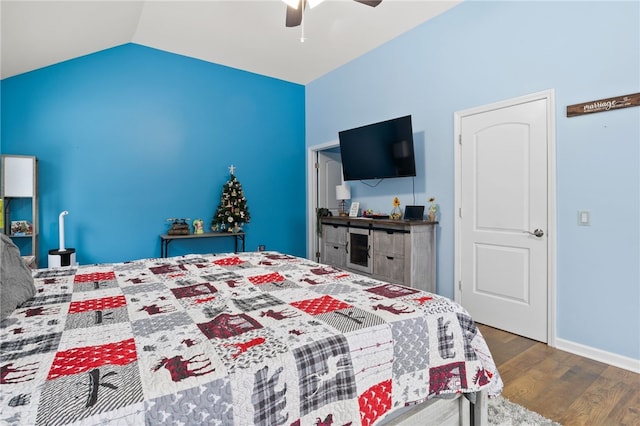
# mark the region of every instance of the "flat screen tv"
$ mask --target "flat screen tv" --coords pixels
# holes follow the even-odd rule
[[[339,141],[341,153],[344,180],[365,180],[416,176],[411,115],[400,117],[339,132]]]

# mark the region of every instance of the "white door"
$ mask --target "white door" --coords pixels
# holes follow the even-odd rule
[[[315,185],[312,185],[312,190],[310,196],[315,198],[315,203],[310,201],[309,205],[314,205],[318,208],[327,208],[331,211],[333,215],[337,215],[339,207],[336,197],[336,186],[342,184],[342,164],[339,149],[335,148],[326,150],[316,151],[314,164],[310,165],[315,169]],[[312,229],[311,236],[313,251],[313,256],[309,256],[316,261],[320,261],[320,237],[317,231],[317,218],[314,210],[311,220],[313,231]]]
[[[460,285],[459,300],[478,322],[547,343],[548,337],[548,178],[552,106],[549,96],[530,100],[517,100],[461,116],[459,122],[459,184],[458,253]]]
[[[336,197],[336,186],[342,184],[342,166],[340,152],[332,149],[327,151],[318,151],[318,206],[330,209],[334,215],[337,215],[339,207]]]

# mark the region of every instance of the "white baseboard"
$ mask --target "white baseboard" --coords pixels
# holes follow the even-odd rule
[[[627,357],[598,349],[570,341],[559,338],[555,338],[555,348],[561,350],[568,352],[587,358],[601,362],[640,374],[640,360]]]

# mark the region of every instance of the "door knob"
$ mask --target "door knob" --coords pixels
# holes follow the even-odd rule
[[[543,236],[544,236],[544,231],[543,231],[540,229],[535,229],[533,232],[529,231],[524,231],[524,232],[539,238]]]

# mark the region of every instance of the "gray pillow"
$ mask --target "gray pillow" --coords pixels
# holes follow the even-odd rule
[[[19,250],[12,240],[4,234],[0,234],[0,321],[9,316],[17,307],[33,297],[36,291],[31,271],[21,257]]]

